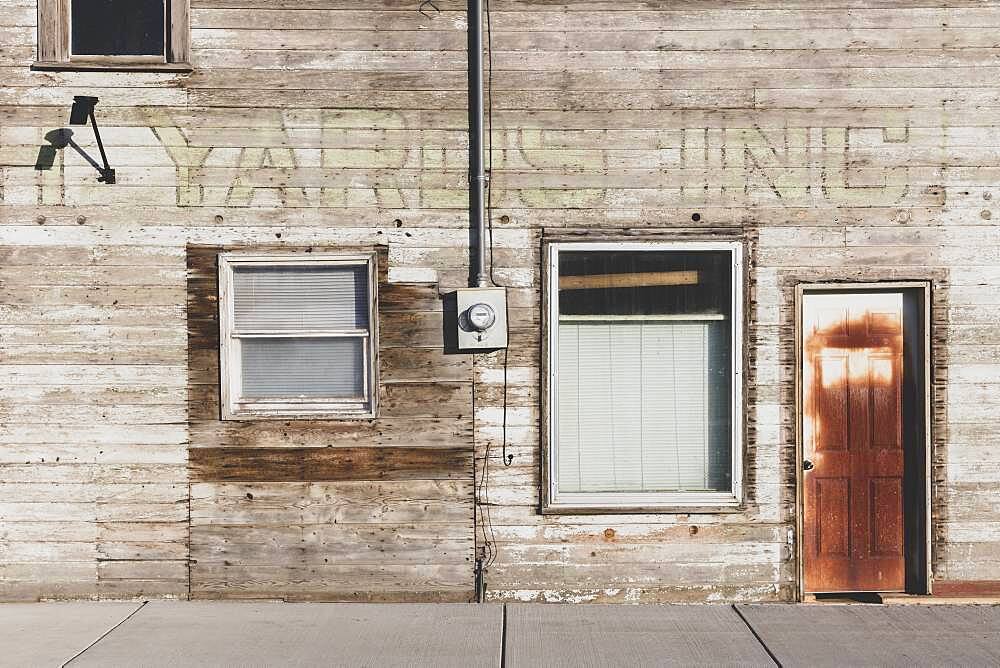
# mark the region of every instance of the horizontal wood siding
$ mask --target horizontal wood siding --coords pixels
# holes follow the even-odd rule
[[[186,597],[188,590],[188,546],[187,428],[183,343],[184,310],[181,290],[185,262],[180,249],[151,249],[138,245],[73,244],[21,245],[17,234],[5,238],[3,251],[0,356],[2,367],[0,446],[0,595],[3,599]],[[0,216],[6,225],[8,209],[0,207]]]
[[[494,280],[509,288],[510,350],[474,356],[445,354],[441,295],[468,282],[466,26],[462,0],[434,0],[441,11],[418,12],[416,0],[191,0],[191,72],[36,72],[36,0],[10,0],[0,8],[0,412],[0,598],[186,596],[366,600],[465,600],[473,589],[473,453],[481,485],[477,497],[490,520],[476,538],[497,552],[485,581],[493,599],[557,601],[788,600],[795,593],[793,294],[797,281],[931,280],[933,289],[934,576],[943,582],[1000,582],[1000,290],[1000,5],[992,0],[691,0],[492,0],[492,255]],[[559,237],[739,238],[748,244],[745,506],[737,513],[540,516],[539,512],[542,239]],[[375,422],[219,422],[214,253],[224,246],[383,248],[380,289],[380,416]],[[97,117],[118,184],[105,186],[75,148],[55,149],[74,94],[98,95]],[[347,452],[385,448],[385,465],[342,468]],[[89,127],[73,127],[72,141],[92,157],[97,148]],[[499,451],[504,435],[514,463],[504,468]],[[323,471],[303,466],[308,457],[326,458]]]

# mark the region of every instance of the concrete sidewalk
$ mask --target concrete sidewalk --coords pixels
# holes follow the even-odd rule
[[[636,666],[993,666],[1000,665],[1000,607],[964,605],[909,606],[849,605],[704,605],[366,604],[189,602],[109,603],[74,602],[70,603],[0,604],[0,666],[430,666],[437,667]]]

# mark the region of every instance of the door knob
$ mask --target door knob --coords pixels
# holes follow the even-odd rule
[[[803,470],[808,471],[813,469],[814,468],[814,464],[809,460],[803,460]]]

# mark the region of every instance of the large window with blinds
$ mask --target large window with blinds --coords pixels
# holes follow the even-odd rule
[[[599,508],[719,507],[739,505],[741,494],[741,246],[737,243],[573,243],[548,245],[547,382],[547,510]]]
[[[220,365],[222,385],[222,410],[224,419],[311,417],[374,417],[377,392],[375,357],[375,255],[251,255],[232,253],[220,255]]]

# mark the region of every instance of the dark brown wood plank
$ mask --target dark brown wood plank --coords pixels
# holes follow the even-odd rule
[[[207,448],[191,448],[189,456],[189,469],[192,480],[204,482],[270,482],[400,480],[457,480],[471,477],[472,448],[457,447],[437,448],[399,447],[367,448],[363,447],[293,448],[263,448],[211,447]]]
[[[933,584],[933,592],[934,596],[955,597],[1000,597],[1000,580],[935,580]]]

